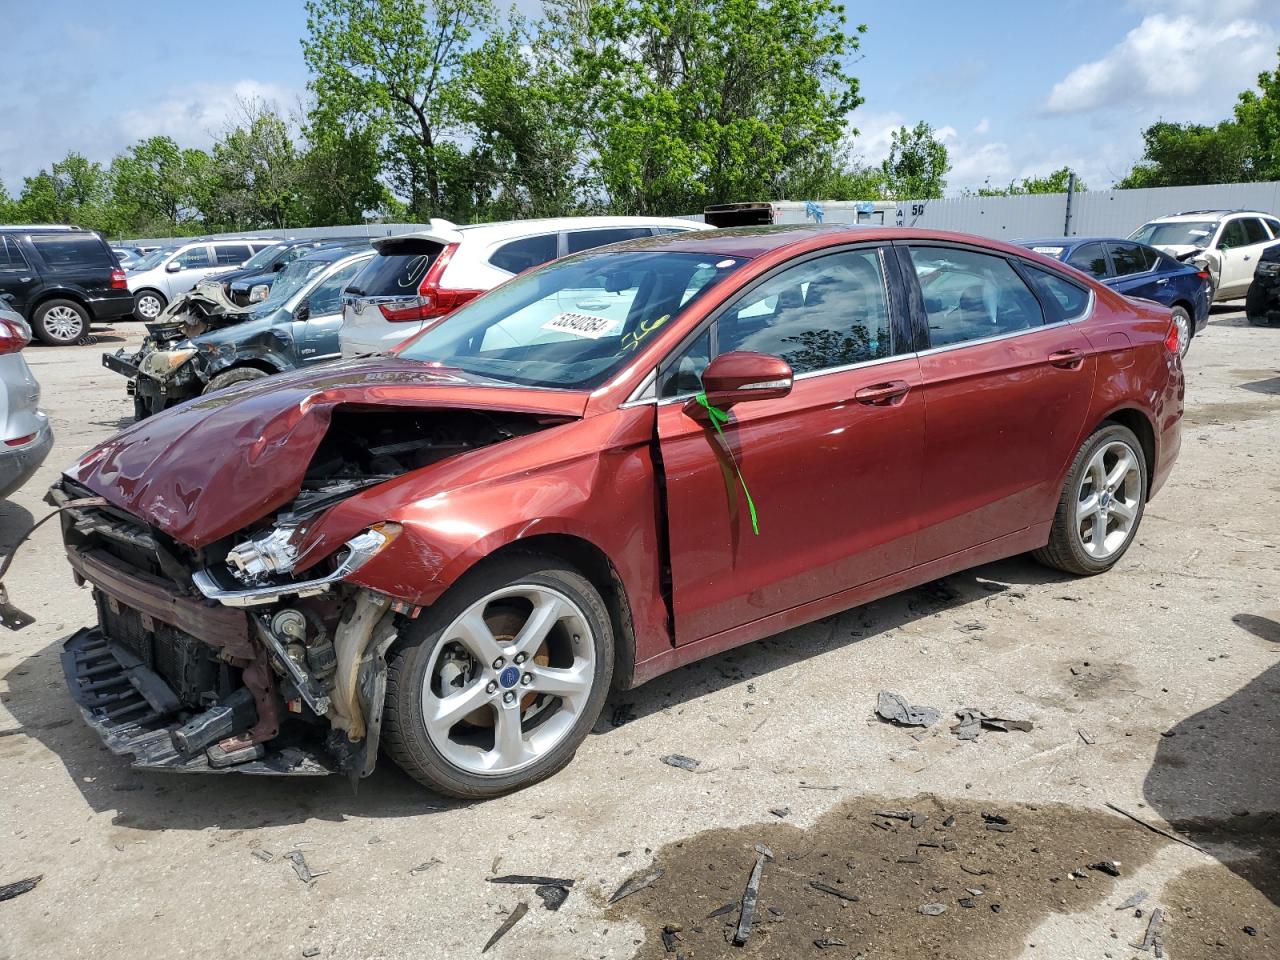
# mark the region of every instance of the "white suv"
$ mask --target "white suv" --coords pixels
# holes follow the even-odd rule
[[[229,271],[242,264],[260,250],[277,243],[277,239],[239,238],[191,241],[174,248],[154,251],[130,267],[126,274],[126,284],[134,296],[134,317],[142,321],[153,321],[173,298],[189,290],[199,281],[207,276]]]
[[[517,274],[557,258],[604,245],[654,235],[712,228],[700,222],[671,218],[627,217],[573,217],[505,222],[460,227],[443,220],[433,219],[429,230],[372,241],[378,255],[351,282],[344,297],[344,319],[339,337],[343,356],[385,352],[463,304]]]
[[[1259,256],[1264,249],[1280,241],[1280,220],[1272,215],[1254,211],[1198,210],[1154,219],[1138,229],[1128,238],[1155,247],[1178,258],[1201,263],[1210,271],[1214,302],[1245,297],[1252,282]]]

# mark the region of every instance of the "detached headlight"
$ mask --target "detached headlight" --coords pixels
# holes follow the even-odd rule
[[[251,304],[265,300],[269,294],[270,286],[266,284],[256,284],[250,288],[248,300]]]
[[[298,546],[305,528],[290,524],[277,527],[233,547],[227,554],[226,561],[231,574],[242,582],[250,585],[259,583],[268,577],[291,573],[299,560]],[[358,569],[392,543],[402,530],[398,523],[384,522],[375,525],[347,541],[339,552],[339,563],[334,572],[321,580],[327,582],[342,578]]]
[[[195,347],[164,351],[155,351],[147,355],[142,361],[139,367],[140,372],[155,379],[163,380],[170,377],[197,352]]]

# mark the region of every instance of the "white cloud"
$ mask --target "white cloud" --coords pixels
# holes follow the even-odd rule
[[[1277,33],[1269,23],[1241,16],[1225,17],[1214,3],[1197,5],[1197,13],[1154,13],[1147,16],[1102,58],[1079,65],[1053,86],[1043,107],[1049,114],[1070,114],[1137,105],[1149,109],[1175,105],[1185,119],[1219,117],[1238,91],[1254,84],[1257,73],[1271,65],[1277,45]],[[1215,4],[1233,14],[1254,9],[1252,3]]]
[[[906,123],[903,115],[895,111],[882,112],[859,110],[853,114],[853,121],[859,132],[850,139],[851,150],[856,157],[869,165],[877,165],[888,156],[892,141],[892,134]]]
[[[988,118],[984,116],[973,129],[973,134],[981,136],[987,134],[990,129],[990,123]]]
[[[197,83],[173,90],[144,109],[129,109],[120,116],[119,127],[126,144],[144,138],[161,135],[170,136],[183,147],[208,147],[238,115],[240,102],[260,100],[274,105],[287,115],[294,99],[294,92],[279,85],[246,79],[226,84]]]

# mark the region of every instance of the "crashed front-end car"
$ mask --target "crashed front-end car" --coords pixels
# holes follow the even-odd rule
[[[385,650],[422,607],[353,580],[401,536],[403,527],[393,520],[374,520],[336,540],[321,522],[334,507],[382,485],[472,450],[513,440],[574,419],[572,404],[547,402],[506,410],[482,389],[458,403],[447,377],[424,376],[418,364],[365,365],[346,363],[317,380],[288,375],[248,386],[259,391],[236,410],[217,398],[203,399],[136,424],[87,454],[51,488],[48,500],[61,509],[65,548],[77,582],[92,589],[99,622],[66,640],[62,660],[67,682],[87,721],[115,753],[133,755],[135,767],[174,771],[233,771],[262,774],[370,774],[377,756],[387,675]],[[222,449],[238,441],[244,457],[217,461],[192,452]]]

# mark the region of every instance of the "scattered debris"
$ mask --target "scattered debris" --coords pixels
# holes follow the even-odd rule
[[[971,875],[977,876],[990,875],[992,871],[981,868],[974,868],[962,863],[959,864],[961,870]]]
[[[881,691],[878,695],[875,713],[882,719],[897,726],[913,726],[928,727],[936,723],[940,715],[937,709],[923,705],[909,705],[905,699],[896,693]]]
[[[839,785],[811,785],[802,783],[803,784],[799,784],[799,789],[831,791],[835,791],[839,789]]]
[[[42,881],[44,875],[38,875],[0,886],[0,902],[9,900],[31,891]]]
[[[497,877],[488,878],[487,882],[500,884],[533,885],[537,886],[548,885],[570,888],[574,886],[576,880],[535,875],[505,875]]]
[[[790,813],[790,807],[776,807],[770,808],[769,812],[780,819],[786,818]]]
[[[808,885],[815,890],[826,893],[848,902],[859,902],[859,897],[817,880],[809,880]]]
[[[915,815],[910,811],[899,811],[875,810],[872,815],[889,819],[894,819],[906,821],[910,821]]]
[[[1115,908],[1116,911],[1126,910],[1135,907],[1146,899],[1149,894],[1145,889],[1140,889],[1136,891],[1122,903]]]
[[[568,898],[570,887],[559,884],[544,884],[535,887],[535,893],[543,902],[546,909],[553,912],[558,911]]]
[[[848,946],[844,940],[837,938],[822,937],[813,941],[814,945],[820,949],[827,949],[833,947]]]
[[[311,946],[303,949],[301,953],[302,957],[309,958],[318,956],[321,952],[320,948],[316,946]]]
[[[958,899],[958,904],[963,908],[970,909],[976,906],[975,902],[972,898],[966,897]]]
[[[696,770],[700,764],[700,761],[689,757],[678,754],[671,754],[662,757],[661,760],[664,764],[692,772]]]
[[[987,629],[986,625],[978,621],[970,621],[963,624],[957,624],[957,629],[962,632],[971,633],[981,632]]]
[[[1016,731],[1027,732],[1033,730],[1033,724],[1027,720],[1016,720],[988,714],[977,708],[968,707],[957,711],[955,715],[960,722],[951,727],[951,732],[963,741],[977,739],[982,728],[1004,732]]]
[[[984,813],[982,813],[985,829],[998,832],[1007,833],[1013,833],[1016,829],[1006,817],[999,815]]]
[[[974,897],[979,897],[983,895],[984,891],[982,888],[966,888],[967,893]]]
[[[1092,734],[1080,728],[1077,732],[1083,742],[1088,745],[1093,745],[1096,743],[1096,739]]]
[[[622,883],[607,901],[612,904],[651,886],[663,877],[665,871],[661,867],[648,874],[644,875],[636,874]]]
[[[1258,931],[1253,926],[1247,925],[1242,928],[1242,932],[1251,937],[1256,937]]]
[[[677,945],[681,938],[678,936],[678,932],[681,928],[677,925],[666,925],[661,934],[665,952],[670,953],[675,953]]]
[[[513,928],[528,911],[528,906],[526,902],[520,901],[507,918],[488,940],[482,949],[482,953],[486,952]]]
[[[1151,831],[1157,834],[1201,852],[1205,854],[1204,848],[1190,840],[1154,825],[1146,821],[1110,802],[1103,804],[1108,808],[1130,819]]]
[[[919,909],[920,913],[927,916],[937,916],[946,912],[947,908],[945,904],[937,903],[923,904]]]
[[[727,915],[735,910],[739,908],[739,901],[732,901],[725,904],[708,914],[706,919],[711,919]]]
[[[1164,913],[1161,908],[1156,908],[1152,913],[1142,944],[1133,944],[1134,948],[1144,952],[1149,952],[1158,942],[1162,942],[1162,925]]]
[[[424,862],[410,869],[410,875],[416,875],[428,872],[437,866],[443,864],[443,861],[433,856],[429,861]]]
[[[954,815],[949,815],[942,823],[942,827],[948,829],[954,827],[956,823],[956,819]]]
[[[750,934],[751,925],[758,896],[761,876],[765,861],[773,858],[772,850],[762,844],[757,844],[755,848],[757,855],[756,861],[742,899],[739,922],[733,940],[734,944],[740,946],[745,945]]]
[[[284,855],[284,859],[290,861],[299,879],[308,884],[312,884],[318,877],[325,875],[330,871],[315,871],[311,870],[305,859],[304,854],[299,850],[294,850]]]
[[[274,855],[269,851],[259,848],[251,851],[251,854],[258,859],[265,863],[269,863],[273,861]]]
[[[633,704],[628,703],[624,703],[617,706],[612,712],[610,721],[613,728],[618,728],[637,719]]]
[[[1001,912],[1001,905],[997,903],[994,903],[989,906],[992,912],[997,914]]]
[[[1104,860],[1089,865],[1089,869],[1101,872],[1113,877],[1120,877],[1120,863],[1109,860]]]

